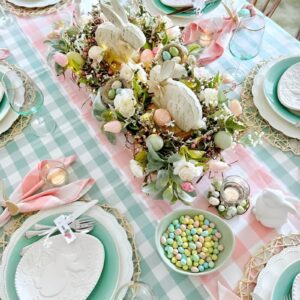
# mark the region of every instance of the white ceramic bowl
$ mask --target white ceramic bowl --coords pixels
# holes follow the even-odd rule
[[[179,209],[172,212],[164,217],[157,226],[155,234],[155,241],[157,249],[162,259],[167,266],[174,271],[181,274],[185,275],[198,276],[210,274],[220,269],[228,260],[231,256],[235,245],[235,239],[234,235],[232,231],[226,222],[219,217],[213,214],[203,210],[191,208],[185,208],[183,209]],[[175,266],[166,255],[163,247],[160,242],[160,239],[162,235],[166,230],[168,226],[173,220],[178,218],[183,215],[188,215],[192,217],[201,214],[210,221],[216,224],[217,228],[222,235],[222,237],[219,242],[224,245],[224,250],[219,253],[218,259],[215,263],[215,267],[211,269],[207,269],[203,272],[193,273],[190,271],[185,271],[182,269]]]

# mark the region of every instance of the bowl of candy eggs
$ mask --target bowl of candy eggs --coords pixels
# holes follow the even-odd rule
[[[173,270],[181,274],[198,276],[212,273],[220,269],[228,260],[231,256],[235,245],[235,239],[232,231],[226,222],[219,217],[213,214],[203,210],[191,208],[186,208],[173,211],[162,219],[156,228],[155,239],[156,246],[159,253],[164,262]]]

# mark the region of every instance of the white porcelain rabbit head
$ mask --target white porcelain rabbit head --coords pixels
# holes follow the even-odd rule
[[[98,45],[113,51],[116,56],[121,57],[127,57],[131,55],[136,51],[137,51],[146,43],[146,39],[144,34],[140,28],[133,24],[129,22],[126,14],[125,10],[119,2],[118,0],[111,0],[111,6],[106,4],[101,4],[101,8],[102,12],[108,21],[101,24],[97,28],[95,37]]]
[[[176,77],[176,64],[172,61],[165,61],[162,66],[158,65],[153,68],[150,73],[150,80],[148,81],[149,91],[155,95],[154,102],[158,107],[167,109],[175,121],[176,125],[183,131],[188,131],[192,129],[198,129],[204,127],[205,124],[202,118],[202,108],[197,97],[191,89],[181,82],[173,80],[175,74]]]
[[[256,203],[252,210],[255,215],[257,220],[261,222],[265,227],[275,228],[279,229],[281,226],[287,222],[288,214],[289,213],[293,214],[297,214],[297,211],[295,207],[291,202],[293,198],[285,196],[280,190],[276,190],[267,188],[255,196],[256,199]]]

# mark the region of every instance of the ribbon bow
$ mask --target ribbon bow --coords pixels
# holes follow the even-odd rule
[[[0,227],[3,227],[13,215],[20,213],[24,213],[47,209],[66,204],[77,200],[83,196],[92,186],[96,182],[91,178],[75,181],[64,186],[52,188],[42,192],[34,194],[45,185],[45,182],[40,175],[42,168],[52,160],[43,160],[32,170],[25,176],[23,180],[10,196],[7,197],[3,182],[0,181],[0,204],[4,207],[6,207],[0,216]],[[57,160],[66,166],[68,166],[76,160],[76,156],[72,156]]]

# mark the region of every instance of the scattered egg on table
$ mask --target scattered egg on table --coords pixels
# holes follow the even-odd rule
[[[194,273],[198,273],[203,272],[208,269],[213,269],[219,257],[218,254],[224,250],[224,246],[220,242],[222,236],[215,224],[205,217],[203,214],[194,216],[184,215],[172,221],[168,226],[160,239],[161,244],[164,249],[166,255],[169,259],[177,268]]]

